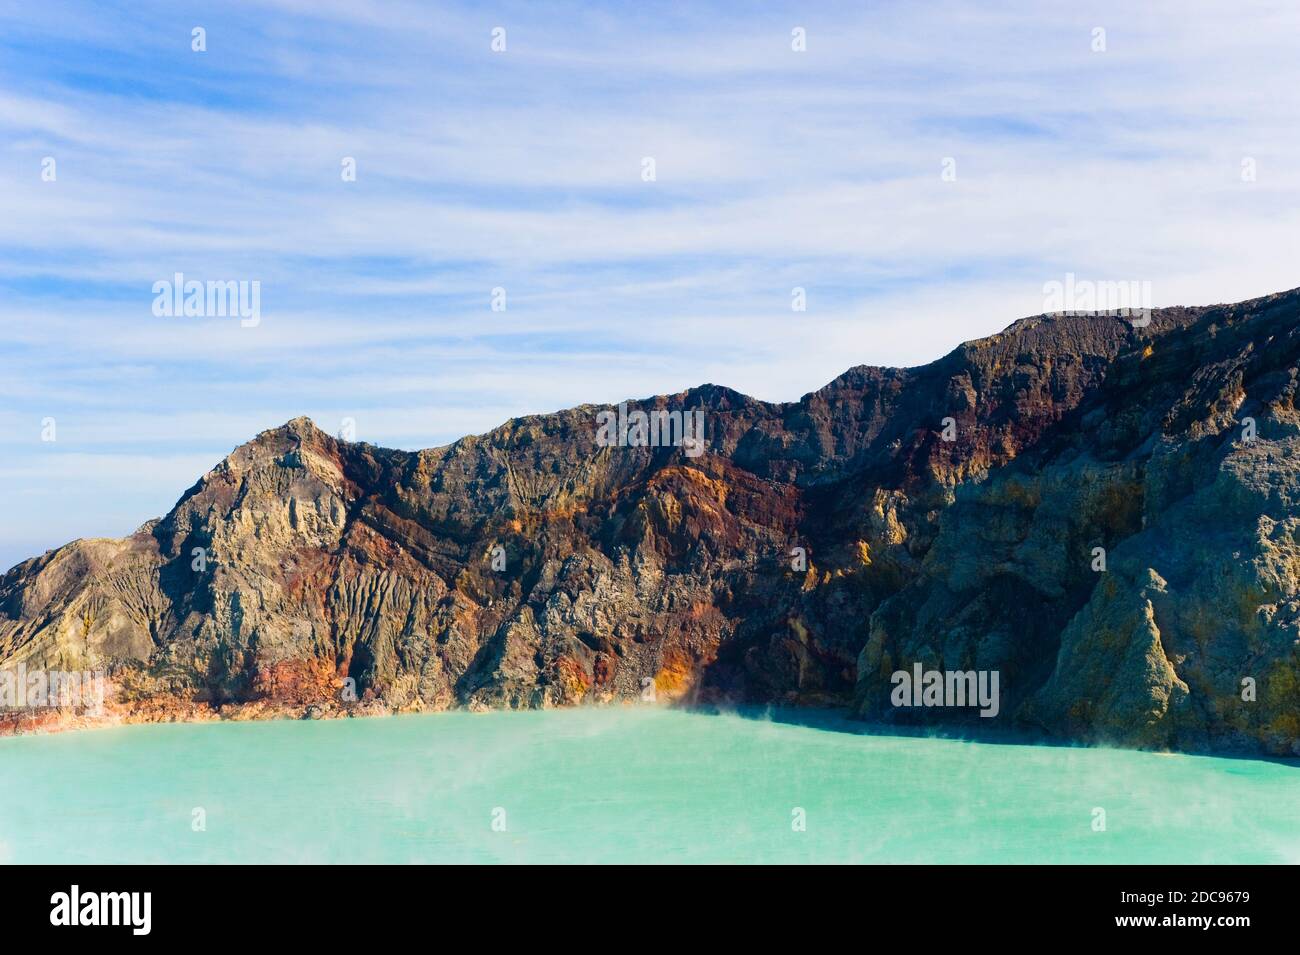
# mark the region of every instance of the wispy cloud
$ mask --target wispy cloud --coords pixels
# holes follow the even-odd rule
[[[51,3],[0,6],[0,447],[6,550],[59,543],[68,533],[123,533],[161,509],[198,475],[179,472],[297,414],[357,419],[362,438],[411,447],[444,442],[516,415],[684,388],[710,379],[771,400],[795,399],[855,363],[916,364],[1042,308],[1042,284],[1066,273],[1150,282],[1156,305],[1234,300],[1293,286],[1300,244],[1299,11],[1291,4],[1100,4],[1089,8],[968,4],[705,5],[670,7],[508,4],[498,5],[283,1],[212,5]],[[180,272],[194,279],[259,279],[263,322],[154,317],[151,286]],[[58,420],[57,449],[40,440],[44,417]],[[792,287],[807,289],[808,312],[790,312]],[[492,288],[506,288],[507,311],[489,309]],[[191,51],[191,29],[206,29],[207,52]],[[506,52],[489,49],[496,26],[506,28]],[[793,28],[805,28],[807,52],[791,50]],[[655,158],[656,181],[642,180],[642,158]],[[356,182],[341,178],[344,157],[356,159]],[[940,178],[944,157],[955,159],[956,180]],[[1094,52],[1094,28],[1105,29],[1106,51]],[[45,158],[55,159],[57,179],[41,178]]]

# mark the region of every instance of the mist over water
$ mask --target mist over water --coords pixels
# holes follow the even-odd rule
[[[1187,863],[1300,861],[1300,766],[1275,762],[861,734],[776,719],[633,707],[528,712],[458,713],[333,721],[158,725],[0,740],[0,861],[15,862],[1002,862]],[[1096,808],[1105,809],[1106,831],[1094,831]],[[205,830],[194,831],[195,809],[203,809]],[[806,816],[805,832],[792,826],[801,808]]]

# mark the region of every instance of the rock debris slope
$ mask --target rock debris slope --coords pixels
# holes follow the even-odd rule
[[[1300,290],[1234,305],[1156,310],[1144,329],[1112,316],[1030,317],[918,369],[857,367],[793,404],[768,404],[712,384],[629,407],[703,410],[706,453],[688,457],[680,447],[599,447],[595,406],[512,420],[490,433],[411,453],[337,440],[300,417],[239,447],[183,495],[170,513],[123,540],[80,540],[14,567],[0,581],[0,665],[108,671],[113,719],[138,720],[358,713],[413,709],[537,707],[645,699],[845,705],[876,722],[1027,726],[1061,738],[1136,746],[1300,754],[1300,415],[1296,401],[1300,340]],[[992,721],[968,707],[894,707],[891,674],[919,663],[926,669],[998,671],[1002,705]],[[39,722],[29,713],[9,719],[11,729]]]

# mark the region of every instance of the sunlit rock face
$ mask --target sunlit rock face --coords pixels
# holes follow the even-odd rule
[[[919,369],[857,367],[797,402],[771,405],[714,385],[626,405],[621,441],[599,440],[603,405],[520,419],[443,448],[410,453],[335,439],[302,417],[254,438],[201,478],[168,514],[124,540],[81,540],[21,564],[0,579],[0,662],[9,667],[107,671],[113,720],[356,714],[414,709],[540,707],[623,701],[758,701],[847,706],[868,719],[887,722],[1032,728],[1058,737],[1139,746],[1300,754],[1300,413],[1296,405],[1300,291],[1234,305],[1157,310],[1141,329],[1120,316],[1031,317]],[[994,718],[962,706],[898,707],[891,698],[893,675],[919,664],[927,671],[997,671],[1001,698]],[[703,453],[671,427],[672,412],[703,415]],[[20,729],[50,719],[10,713],[0,725]]]

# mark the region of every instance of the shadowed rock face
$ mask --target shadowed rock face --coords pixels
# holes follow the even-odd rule
[[[240,447],[189,490],[170,513],[124,540],[81,540],[16,566],[0,582],[0,662],[61,670],[106,668],[116,718],[153,719],[560,705],[644,698],[848,705],[870,720],[1038,727],[1058,737],[1144,746],[1300,754],[1300,414],[1296,404],[1300,290],[1236,305],[1158,310],[1145,329],[1113,317],[1031,317],[919,369],[855,368],[794,404],[768,404],[713,385],[629,405],[633,409],[703,410],[707,453],[691,458],[679,447],[599,447],[596,405],[520,419],[446,447],[412,453],[335,440],[301,417]],[[998,717],[982,720],[974,708],[893,706],[891,674],[919,663],[927,670],[997,670],[1001,696]]]

